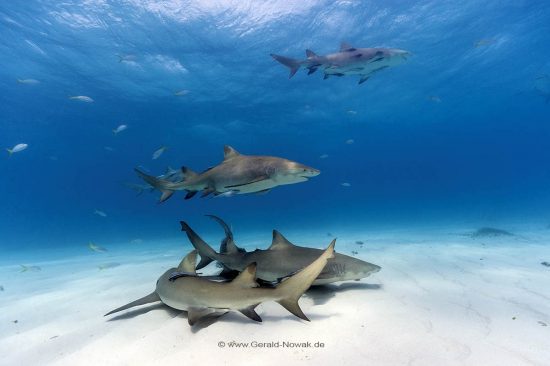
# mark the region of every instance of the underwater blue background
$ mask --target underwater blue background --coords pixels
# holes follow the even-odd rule
[[[9,149],[18,143],[29,143],[29,148],[10,157],[0,154],[0,241],[3,248],[33,249],[81,247],[91,241],[104,245],[181,236],[178,220],[186,219],[198,230],[220,230],[201,215],[214,213],[233,223],[237,231],[262,231],[268,239],[270,229],[334,232],[355,228],[373,230],[430,227],[476,227],[480,225],[546,225],[550,223],[550,2],[541,1],[228,1],[116,1],[91,0],[85,1],[5,1],[0,4],[0,147]],[[184,200],[181,191],[163,204],[157,205],[158,193],[138,195],[122,183],[141,183],[132,170],[139,164],[155,174],[162,174],[167,166],[201,170],[221,162],[224,144],[230,144],[242,153],[281,156],[318,168],[323,173],[305,183],[280,187],[265,195]],[[320,72],[307,76],[303,69],[289,81],[287,69],[270,58],[270,52],[301,59],[307,47],[322,55],[337,51],[342,40],[358,47],[386,46],[408,50],[414,54],[405,64],[382,71],[360,86],[356,77],[323,79]],[[94,98],[91,104],[67,99],[74,94]],[[151,160],[152,153],[164,144],[169,147],[159,159]],[[129,128],[115,136],[111,130],[124,123]],[[41,81],[35,85],[17,83],[17,78]],[[93,214],[96,209],[106,212],[107,218]],[[189,90],[186,96],[174,96],[178,90]]]

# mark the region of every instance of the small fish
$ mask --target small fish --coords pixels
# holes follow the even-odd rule
[[[14,147],[10,149],[8,147],[6,150],[9,154],[10,156],[14,153],[20,152],[28,148],[28,144],[22,143],[15,145]]]
[[[119,59],[119,63],[126,62],[133,62],[136,60],[136,56],[132,54],[117,54],[117,56]]]
[[[17,82],[21,84],[34,85],[38,84],[41,82],[35,79],[17,79]]]
[[[109,146],[105,146],[104,148],[106,151],[113,152],[114,150],[115,149]]]
[[[113,132],[113,134],[117,135],[119,133],[127,129],[128,127],[127,125],[123,124],[120,125],[116,128],[112,130]]]
[[[114,268],[120,266],[120,263],[112,262],[111,263],[107,263],[98,265],[99,270],[102,270]]]
[[[155,160],[159,158],[164,152],[167,148],[166,146],[162,146],[154,152],[152,156],[152,159]]]
[[[545,266],[546,267],[550,267],[550,263],[545,261],[540,263],[542,264],[541,265]]]
[[[349,139],[344,142],[349,145],[354,144],[355,141],[353,139]]]
[[[1,284],[0,287],[0,291],[4,291],[4,288]]]
[[[41,267],[37,266],[30,266],[20,265],[21,269],[20,272],[36,272],[41,271]]]
[[[329,155],[327,154],[323,154],[318,158],[325,159],[329,157]]]
[[[358,255],[358,252],[356,251],[351,251],[352,255]]]
[[[440,97],[439,97],[435,95],[432,95],[428,97],[428,101],[429,100],[436,103],[441,103],[441,101]]]
[[[351,187],[351,184],[347,182],[343,182],[342,184],[341,182],[341,186],[346,187]]]
[[[333,233],[328,232],[327,231],[327,236],[330,237],[334,236],[331,234]]]
[[[354,242],[359,245],[363,245],[365,243],[362,241],[358,241],[360,240]]]
[[[179,90],[174,93],[175,96],[184,96],[190,93],[190,92],[191,91],[183,89],[185,90]]]
[[[133,244],[139,244],[143,242],[143,240],[139,238],[138,238],[131,240],[130,243]]]
[[[95,214],[102,217],[107,217],[107,214],[104,212],[100,210],[96,209],[94,212],[94,214]]]
[[[74,100],[87,103],[91,103],[95,101],[90,97],[86,96],[70,96],[69,98],[70,100]]]
[[[491,45],[495,43],[495,40],[493,39],[480,39],[474,43],[474,47],[478,48],[479,47],[487,46]]]
[[[89,242],[88,247],[91,250],[95,252],[102,253],[107,252],[107,249],[104,248],[93,243],[94,242]]]
[[[538,321],[537,323],[542,326],[546,327],[547,325],[548,324],[542,321]]]
[[[132,189],[136,191],[138,196],[142,194],[145,190],[148,190],[149,192],[153,192],[155,188],[147,184],[143,184],[127,183],[128,182],[124,183],[125,186]]]
[[[351,115],[357,115],[357,111],[353,110],[349,110],[345,112],[348,114]]]

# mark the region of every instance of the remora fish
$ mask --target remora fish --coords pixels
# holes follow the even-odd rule
[[[148,175],[136,168],[136,173],[149,184],[162,192],[162,195],[159,202],[163,202],[172,196],[176,190],[187,190],[186,199],[193,197],[197,192],[202,191],[201,198],[211,194],[218,195],[233,191],[235,194],[258,193],[266,193],[271,189],[277,186],[302,182],[320,174],[319,170],[282,158],[266,156],[249,156],[240,154],[230,146],[224,146],[224,162],[200,173],[195,172],[185,167],[181,168],[183,178],[181,182],[173,182]]]
[[[195,271],[196,259],[196,250],[189,253],[181,262],[177,268],[172,268],[167,271],[159,278],[154,292],[142,298],[109,312],[105,316],[136,306],[159,301],[175,309],[188,311],[188,324],[193,325],[202,318],[214,314],[220,316],[231,310],[237,310],[252,320],[262,322],[261,318],[255,311],[256,306],[265,301],[276,301],[291,313],[300,318],[309,321],[298,304],[299,299],[326,265],[328,259],[333,255],[335,243],[334,239],[325,251],[320,251],[320,255],[302,270],[290,277],[274,288],[259,288],[256,280],[256,264],[252,263],[231,282],[217,282],[198,277]]]
[[[273,233],[273,240],[271,246],[266,250],[257,249],[252,252],[247,252],[236,246],[229,226],[218,217],[209,215],[222,225],[226,234],[220,249],[221,253],[217,253],[192,230],[186,222],[181,222],[182,227],[192,244],[201,256],[201,260],[196,269],[201,269],[214,260],[218,261],[228,270],[241,271],[252,263],[257,263],[257,276],[259,280],[273,284],[299,270],[319,256],[322,250],[294,245],[275,229]],[[348,280],[358,280],[382,269],[378,266],[343,254],[335,253],[334,257],[329,260],[326,266],[312,284],[319,285]]]
[[[127,125],[123,124],[120,125],[116,128],[112,130],[113,134],[116,135],[121,132],[127,129],[128,127]]]
[[[290,68],[290,79],[301,67],[308,68],[308,76],[319,69],[324,70],[324,79],[334,76],[359,75],[360,77],[359,84],[365,82],[370,76],[379,71],[389,67],[395,66],[404,62],[410,54],[408,51],[390,48],[356,48],[346,43],[342,43],[339,52],[322,56],[316,54],[310,50],[306,50],[306,59],[302,61],[282,56],[271,54],[273,58],[282,64]]]

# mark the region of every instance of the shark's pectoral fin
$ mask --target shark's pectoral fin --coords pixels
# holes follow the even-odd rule
[[[188,314],[188,322],[190,326],[192,326],[196,324],[203,319],[207,317],[216,316],[220,316],[224,314],[226,312],[215,311],[217,310],[206,307],[191,307],[187,310]]]
[[[256,183],[266,180],[267,180],[270,178],[266,175],[262,175],[249,182],[244,183],[240,184],[232,185],[225,186],[225,188],[232,188],[241,187]]]
[[[318,67],[314,66],[308,68],[308,72],[307,75],[311,75],[312,74],[316,71]]]
[[[260,304],[256,304],[254,305],[253,305],[243,309],[239,309],[240,312],[244,315],[253,320],[258,322],[262,322],[262,318],[256,313],[254,309]]]
[[[191,198],[196,195],[197,191],[187,191],[187,194],[186,194],[184,199],[187,200]]]
[[[369,79],[370,75],[362,75],[358,83],[358,84],[362,84],[363,83]]]
[[[325,73],[323,79],[324,80],[328,79],[330,76],[330,74]]]

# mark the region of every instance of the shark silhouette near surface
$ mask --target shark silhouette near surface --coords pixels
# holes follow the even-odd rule
[[[405,62],[411,54],[407,51],[393,48],[356,48],[346,43],[342,43],[339,52],[325,55],[318,55],[310,50],[306,50],[306,60],[298,60],[274,54],[270,55],[276,60],[290,69],[289,79],[302,67],[308,69],[308,75],[312,74],[319,69],[324,72],[324,79],[335,76],[359,75],[359,84],[361,84],[370,78],[374,74],[389,67],[395,66]]]

